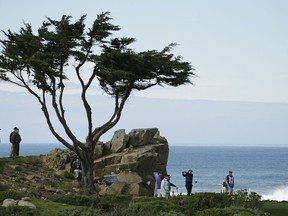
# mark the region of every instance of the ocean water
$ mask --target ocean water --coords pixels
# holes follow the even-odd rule
[[[284,200],[288,201],[288,147],[236,146],[235,147],[219,146],[175,146],[169,145],[169,157],[167,167],[167,171],[171,176],[171,182],[178,186],[178,190],[174,189],[175,193],[186,193],[185,184],[185,179],[182,175],[182,171],[193,170],[195,184],[194,184],[192,193],[203,192],[220,192],[222,183],[229,171],[232,170],[235,180],[235,191],[245,189],[251,192],[255,192],[262,195],[263,199],[267,199],[280,201]],[[63,144],[26,144],[24,143],[20,145],[20,156],[37,155],[46,154],[56,148],[64,148]],[[10,148],[10,144],[2,144],[0,146],[0,157],[9,157]]]
[[[188,147],[170,146],[167,171],[172,177],[171,182],[178,186],[178,193],[186,193],[185,184],[185,179],[182,175],[182,171],[193,170],[194,180],[198,182],[193,184],[193,193],[202,192],[220,192],[222,183],[227,175],[229,170],[233,171],[233,175],[235,180],[235,184],[234,191],[245,189],[250,192],[255,192],[261,195],[263,199],[278,200],[276,201],[288,200],[288,147],[265,147],[261,146],[253,147],[245,146],[227,147],[222,146]]]
[[[56,148],[60,148],[64,149],[65,148],[64,145],[57,143],[59,144],[51,143],[47,143],[33,144],[21,143],[20,146],[19,156],[35,156],[47,154]],[[5,143],[0,143],[0,158],[5,157],[9,157],[11,148],[11,144]]]

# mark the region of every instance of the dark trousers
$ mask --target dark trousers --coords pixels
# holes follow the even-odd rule
[[[192,184],[186,184],[187,196],[189,196],[191,194],[192,190]]]
[[[19,156],[19,151],[20,145],[21,144],[17,143],[13,145],[15,145],[15,155],[18,156]]]
[[[13,143],[15,144],[11,144],[11,148],[10,157],[20,156],[19,155],[19,148],[20,144],[18,143]]]

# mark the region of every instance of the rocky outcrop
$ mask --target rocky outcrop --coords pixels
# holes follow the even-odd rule
[[[111,151],[114,153],[119,152],[126,148],[127,144],[129,140],[129,139],[128,135],[125,134],[125,130],[123,129],[116,131],[113,136],[111,142],[110,140]]]
[[[148,128],[144,129],[133,129],[127,136],[124,130],[116,131],[111,141],[111,154],[99,158],[94,161],[95,170],[94,171],[95,180],[99,183],[99,195],[110,194],[120,194],[125,193],[138,196],[153,196],[154,184],[153,172],[161,170],[165,173],[167,164],[169,150],[167,140],[163,137],[161,137],[158,128]],[[112,172],[117,175],[117,181],[111,185],[102,184],[104,175],[110,174]],[[115,149],[123,149],[119,153],[119,150],[115,151]],[[113,148],[113,145],[117,145],[117,148]]]
[[[142,129],[134,129],[127,134],[126,134],[124,129],[117,130],[110,141],[106,143],[101,142],[97,143],[95,150],[94,171],[95,183],[100,195],[111,194],[129,194],[137,196],[152,196],[154,189],[154,181],[153,173],[160,170],[165,173],[167,164],[169,150],[167,140],[163,137],[160,136],[160,131],[156,128],[146,128]],[[45,161],[48,166],[58,170],[69,171],[71,160],[75,157],[75,153],[68,150],[55,149],[47,155]],[[108,184],[104,177],[112,173],[114,173],[117,177],[117,181],[112,184]]]
[[[9,198],[4,200],[2,206],[4,207],[19,206],[27,206],[27,207],[35,209],[36,207],[31,201],[29,197],[24,197],[20,200],[16,200]]]
[[[70,167],[70,165],[71,161],[76,157],[75,153],[67,149],[64,150],[59,148],[57,148],[53,150],[43,158],[43,160],[47,166],[47,167],[51,168],[55,168],[58,170],[64,170],[68,168],[66,167]]]

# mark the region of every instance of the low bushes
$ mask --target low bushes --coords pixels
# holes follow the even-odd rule
[[[18,206],[14,206],[12,207],[0,207],[0,215],[3,216],[13,216],[37,216],[41,215],[39,211],[38,213],[38,210],[29,208],[29,207]]]
[[[23,197],[22,194],[20,194],[14,191],[10,190],[6,191],[4,191],[0,192],[0,203],[2,204],[4,200],[10,198],[16,200],[21,199]]]
[[[73,194],[69,195],[53,195],[47,198],[50,200],[54,202],[62,203],[71,205],[80,206],[86,206],[88,207],[93,206],[95,207],[98,202],[99,204],[99,198],[97,197],[88,196],[80,195],[76,195]]]
[[[189,205],[186,206],[190,215],[194,215],[195,212],[205,210],[203,209],[215,208],[219,208],[230,207],[232,202],[232,201],[231,197],[227,194],[215,193],[198,193],[194,195],[189,197]]]
[[[62,216],[68,215],[71,216],[92,216],[97,215],[108,216],[127,216],[151,216],[155,215],[160,216],[214,216],[230,216],[234,215],[245,216],[262,215],[259,210],[262,207],[261,196],[254,193],[247,193],[247,191],[239,191],[232,195],[217,193],[197,193],[192,196],[177,196],[170,199],[145,197],[137,198],[133,198],[128,195],[114,195],[98,197],[96,196],[88,196],[71,194],[69,195],[61,195],[57,194],[49,196],[47,201],[38,199],[35,202],[38,210],[20,209],[23,207],[0,208],[0,215],[37,215],[38,211],[45,211],[38,215],[46,215],[49,209],[53,210],[53,214],[51,210],[49,215]],[[19,199],[23,196],[13,191],[7,191],[3,192],[0,192],[0,202],[7,198]],[[40,206],[43,204],[45,203],[45,208]]]

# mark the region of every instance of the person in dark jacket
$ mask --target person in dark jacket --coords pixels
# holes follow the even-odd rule
[[[21,137],[19,133],[19,129],[16,127],[14,127],[14,130],[10,133],[10,137],[9,137],[11,145],[11,149],[10,156],[11,157],[19,156],[19,151],[21,139]]]
[[[192,170],[188,170],[188,172],[184,171],[182,172],[182,176],[185,177],[185,185],[187,192],[187,196],[189,196],[191,194],[193,185],[193,174]]]

